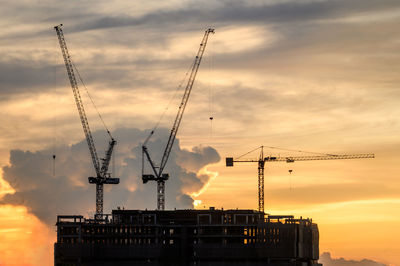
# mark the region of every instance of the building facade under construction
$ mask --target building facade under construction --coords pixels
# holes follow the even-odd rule
[[[115,210],[103,220],[86,219],[82,216],[57,216],[57,241],[54,248],[55,265],[163,265],[167,266],[188,265],[216,266],[241,265],[288,265],[317,266],[319,255],[319,234],[317,225],[310,219],[296,219],[292,216],[268,216],[262,212],[251,210],[219,210],[212,208],[206,210],[176,210],[170,211],[148,210]]]

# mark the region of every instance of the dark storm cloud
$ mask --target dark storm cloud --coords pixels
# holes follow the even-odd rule
[[[55,169],[56,173],[53,177],[52,151],[48,149],[34,152],[17,150],[10,151],[10,165],[3,168],[5,180],[16,190],[16,194],[8,194],[1,200],[1,204],[25,205],[29,211],[48,224],[54,223],[57,214],[93,214],[95,199],[94,186],[87,184],[87,177],[93,175],[93,169],[85,140],[71,146],[57,147]],[[114,134],[118,142],[116,149],[115,166],[110,166],[110,170],[115,169],[115,176],[120,178],[121,184],[105,187],[105,213],[118,206],[134,209],[145,208],[154,209],[156,205],[156,183],[150,182],[144,185],[141,180],[141,149],[140,142],[144,140],[149,132],[135,129],[117,129]],[[191,208],[193,200],[188,193],[196,192],[203,187],[209,177],[202,175],[197,175],[197,171],[187,170],[180,162],[186,158],[190,161],[196,160],[193,164],[199,169],[211,163],[218,162],[220,158],[216,150],[210,147],[196,147],[191,151],[180,149],[178,140],[172,150],[170,159],[164,172],[170,173],[170,179],[166,184],[166,208]],[[148,147],[157,163],[168,135],[168,130],[160,130],[159,136],[150,141]],[[95,133],[95,139],[105,139],[105,134]],[[98,146],[99,156],[103,156],[104,144]]]
[[[349,260],[342,258],[336,259],[331,257],[331,254],[328,252],[324,252],[326,253],[321,254],[319,261],[321,263],[325,266],[386,266],[386,264],[381,263],[371,260],[367,259],[357,260]]]

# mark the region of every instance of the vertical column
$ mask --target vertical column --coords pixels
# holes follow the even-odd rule
[[[165,210],[165,181],[163,180],[157,180],[157,209],[160,210]]]
[[[103,184],[96,183],[96,210],[95,219],[102,219],[103,211]]]
[[[259,160],[258,165],[258,201],[259,199],[258,205],[259,209],[258,209],[260,212],[264,212],[264,162],[265,164],[264,160]]]

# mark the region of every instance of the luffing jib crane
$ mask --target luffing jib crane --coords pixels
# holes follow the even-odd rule
[[[214,29],[209,28],[205,32],[203,38],[191,69],[191,73],[187,82],[183,97],[179,106],[178,112],[171,130],[169,138],[162,157],[160,165],[156,166],[151,157],[147,148],[147,143],[154,132],[154,130],[152,131],[142,146],[142,179],[143,183],[147,183],[149,181],[157,181],[157,210],[165,210],[165,181],[169,179],[169,174],[163,172],[167,162],[174,142],[183,116],[184,111],[188,101],[196,76],[198,70],[205,50],[208,39],[210,33],[214,33]],[[145,155],[152,169],[154,174],[144,174],[144,159]]]
[[[341,155],[336,155],[332,154],[309,156],[298,156],[274,157],[272,156],[264,157],[264,146],[261,146],[256,149],[249,152],[235,159],[231,157],[226,157],[226,167],[232,167],[234,163],[249,162],[254,162],[258,163],[258,211],[264,212],[264,167],[266,162],[283,162],[292,163],[296,161],[324,160],[352,159],[374,158],[374,154],[363,154]],[[258,159],[239,159],[247,154],[256,150],[260,148],[260,154]]]
[[[108,170],[114,146],[116,145],[116,140],[111,135],[109,130],[106,131],[110,137],[109,145],[104,158],[101,158],[101,165],[96,150],[95,145],[89,125],[81,97],[76,78],[74,73],[73,64],[67,48],[66,42],[62,30],[62,24],[61,24],[54,27],[58,37],[59,43],[63,57],[70,83],[72,89],[82,125],[89,149],[91,156],[93,165],[95,169],[96,175],[95,177],[89,177],[88,180],[90,184],[96,184],[96,210],[95,219],[98,220],[103,218],[103,193],[104,195],[103,186],[105,184],[119,184],[119,178],[112,178]]]

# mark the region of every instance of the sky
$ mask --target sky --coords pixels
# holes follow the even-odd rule
[[[102,118],[118,142],[111,167],[112,175],[121,179],[121,185],[105,187],[105,213],[120,206],[127,209],[156,208],[155,183],[141,183],[141,145],[156,124],[158,128],[149,143],[150,154],[159,162],[175,117],[183,90],[179,86],[193,61],[205,30],[215,27],[215,34],[211,35],[166,169],[171,174],[166,186],[166,208],[232,208],[257,209],[257,163],[238,163],[233,167],[225,168],[225,157],[237,157],[262,145],[267,156],[287,156],[374,153],[375,159],[336,160],[265,164],[265,212],[272,214],[288,214],[311,218],[319,225],[321,261],[326,265],[400,265],[400,182],[399,177],[400,161],[400,89],[400,31],[400,2],[396,0],[329,0],[179,1],[175,0],[121,1],[12,1],[0,0],[0,102],[0,265],[52,265],[56,215],[67,214],[93,216],[95,208],[95,190],[86,180],[94,172],[53,26],[62,23],[68,49]],[[99,155],[103,156],[108,139],[101,121],[84,88],[80,83],[81,94]],[[258,159],[256,150],[245,158]]]

